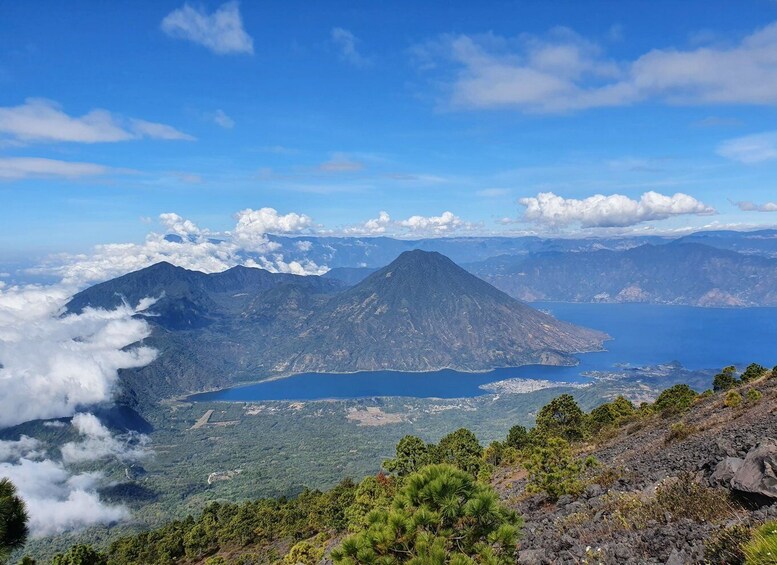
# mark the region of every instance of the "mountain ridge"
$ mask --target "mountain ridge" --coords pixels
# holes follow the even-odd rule
[[[303,372],[347,372],[389,369],[418,372],[450,368],[473,371],[532,363],[574,364],[573,353],[599,349],[607,335],[563,322],[527,306],[469,273],[439,253],[416,250],[403,253],[396,260],[352,288],[344,288],[343,283],[315,276],[307,277],[272,273],[244,267],[209,275],[161,264],[102,283],[77,294],[67,306],[73,312],[88,306],[110,308],[124,300],[136,302],[148,295],[160,298],[146,313],[153,332],[144,342],[160,351],[160,357],[148,367],[121,372],[130,396],[151,400],[190,392],[227,387],[242,382]]]

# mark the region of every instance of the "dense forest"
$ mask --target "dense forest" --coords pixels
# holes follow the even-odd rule
[[[524,499],[538,493],[547,505],[575,499],[595,485],[607,487],[615,482],[615,471],[592,456],[592,446],[604,445],[625,428],[641,430],[669,423],[665,444],[680,441],[695,432],[692,426],[682,421],[682,416],[705,402],[736,415],[762,402],[762,389],[773,395],[777,372],[753,363],[738,376],[735,367],[727,367],[714,377],[711,390],[699,394],[683,383],[664,390],[654,402],[636,406],[622,395],[585,413],[568,393],[556,397],[538,412],[534,428],[514,426],[504,439],[482,447],[474,433],[462,427],[432,445],[415,436],[406,436],[397,444],[394,457],[382,463],[385,471],[357,482],[346,479],[329,491],[306,490],[294,498],[262,499],[241,504],[213,503],[198,516],[168,523],[165,527],[118,539],[104,549],[80,544],[52,558],[55,565],[141,565],[177,563],[219,565],[246,565],[256,563],[317,563],[326,558],[336,563],[515,564],[521,544],[523,518],[497,491],[498,478],[507,472],[525,475]],[[714,489],[682,476],[677,481],[658,489],[651,500],[620,509],[620,521],[636,526],[662,520],[670,514],[711,522],[720,508],[747,503],[731,497],[726,489]],[[765,520],[760,525],[721,527],[717,535],[705,542],[705,557],[709,563],[773,563],[768,554],[777,555],[777,522]],[[0,560],[24,545],[26,534],[24,506],[7,480],[0,484]],[[33,557],[23,557],[21,564],[35,564]]]

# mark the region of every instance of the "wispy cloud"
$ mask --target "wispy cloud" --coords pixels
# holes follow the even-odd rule
[[[761,204],[757,204],[750,201],[740,201],[734,203],[741,211],[752,212],[750,211],[759,212],[777,212],[777,202],[766,202]]]
[[[469,109],[512,108],[526,112],[557,113],[593,108],[630,105],[646,101],[657,101],[669,104],[737,104],[776,105],[774,93],[777,89],[777,60],[773,55],[777,46],[777,22],[751,33],[734,46],[703,46],[685,49],[676,48],[654,49],[633,60],[617,61],[607,55],[601,46],[566,28],[556,28],[544,37],[525,34],[513,39],[494,35],[448,35],[414,48],[413,52],[422,69],[442,73],[440,78],[447,86],[448,104],[454,108]]]
[[[726,141],[719,145],[717,153],[726,158],[746,164],[754,164],[777,159],[777,130],[763,133],[739,137]]]
[[[52,142],[93,143],[118,142],[145,138],[169,140],[194,140],[194,137],[184,133],[171,126],[139,119],[127,119],[102,109],[95,109],[80,117],[71,116],[65,113],[57,103],[50,100],[31,98],[21,105],[10,107],[0,107],[0,134],[21,143]]]
[[[353,33],[340,27],[332,28],[330,33],[332,42],[336,45],[339,51],[340,59],[345,62],[356,67],[365,67],[371,65],[371,60],[360,53],[358,49],[358,45],[360,41]]]
[[[225,129],[231,129],[235,126],[235,121],[222,110],[218,109],[212,116],[212,121],[217,125]]]
[[[82,177],[103,175],[115,170],[99,164],[80,162],[73,162],[33,157],[0,157],[0,180],[17,180],[27,178],[66,178],[73,179]]]
[[[161,29],[171,37],[188,40],[203,46],[218,54],[254,54],[253,38],[245,31],[237,2],[227,2],[212,13],[207,13],[204,9],[186,4],[182,7],[173,11],[164,18],[161,24]]]
[[[339,173],[354,172],[362,170],[365,167],[363,163],[352,158],[345,154],[339,153],[332,156],[332,158],[318,166],[321,172],[335,173]]]

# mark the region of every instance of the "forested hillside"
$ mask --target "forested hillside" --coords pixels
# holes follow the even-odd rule
[[[57,565],[190,563],[225,564],[282,563],[444,563],[733,563],[768,564],[777,543],[777,488],[771,474],[777,465],[777,371],[752,364],[739,376],[732,366],[722,370],[702,395],[681,384],[665,390],[654,403],[636,406],[622,396],[585,413],[568,394],[557,397],[539,411],[534,428],[513,427],[504,439],[484,447],[468,429],[456,430],[433,445],[411,435],[399,441],[394,457],[384,462],[384,472],[357,482],[347,479],[330,491],[307,491],[292,499],[266,499],[242,504],[214,503],[201,514],[149,532],[117,540],[105,549],[77,545],[52,560]]]

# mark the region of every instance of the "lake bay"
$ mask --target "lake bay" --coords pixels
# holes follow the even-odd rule
[[[420,373],[393,371],[374,371],[344,374],[328,373],[309,373],[190,396],[192,401],[245,401],[333,399],[394,396],[433,398],[460,398],[488,394],[481,385],[512,378],[535,379],[581,383],[590,381],[584,374],[591,371],[609,371],[625,365],[639,367],[678,362],[688,369],[716,369],[732,364],[742,368],[753,361],[771,367],[777,364],[777,308],[724,309],[638,304],[533,303],[534,307],[549,312],[559,319],[607,332],[613,339],[605,343],[605,351],[577,355],[581,363],[573,367],[543,366],[533,365],[474,373],[446,370]]]

